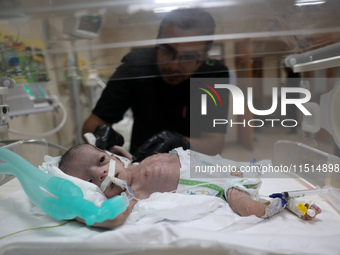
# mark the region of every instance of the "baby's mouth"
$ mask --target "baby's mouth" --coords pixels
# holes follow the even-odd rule
[[[111,187],[109,188],[113,188],[117,185],[113,182],[110,182],[109,186]],[[118,172],[115,176],[115,178],[119,179],[119,175]],[[121,187],[123,191],[124,189],[125,191],[125,189]]]

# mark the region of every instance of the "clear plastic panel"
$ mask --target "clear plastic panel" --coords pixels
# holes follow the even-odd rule
[[[340,159],[338,157],[319,150],[308,146],[304,144],[292,141],[278,140],[274,145],[273,164],[276,166],[284,165],[282,166],[291,166],[291,169],[295,169],[296,173],[299,177],[303,178],[313,184],[322,187],[330,183],[332,178],[338,177],[339,173],[339,169]],[[333,167],[337,165],[337,170]]]
[[[214,45],[208,53],[209,58],[218,59],[229,68],[231,78],[235,81],[250,73],[263,74],[263,78],[284,78],[284,59],[289,55],[302,53],[340,41],[340,21],[338,13],[340,0],[315,1],[310,0],[308,5],[302,5],[300,0],[192,0],[184,1],[150,0],[102,0],[98,1],[88,0],[52,0],[48,1],[36,0],[0,0],[0,59],[1,65],[0,76],[13,77],[17,84],[30,83],[46,84],[46,94],[57,96],[60,102],[67,104],[67,109],[70,115],[65,126],[57,136],[48,136],[49,141],[68,147],[83,142],[81,135],[83,123],[90,114],[108,81],[115,79],[111,76],[121,64],[123,59],[131,50],[148,47],[152,48],[156,45],[160,23],[169,11],[178,8],[203,8],[213,16],[216,24],[214,35],[205,36],[166,38],[161,42],[177,42],[214,40]],[[20,131],[27,130],[32,132],[43,133],[52,125],[50,116],[46,115],[29,116],[29,121],[18,118],[10,119],[10,127]],[[271,102],[271,87],[284,84],[259,84],[255,99],[265,106]],[[228,129],[228,137],[233,138],[237,136]],[[248,131],[249,141],[253,141],[252,130]],[[9,111],[14,112],[16,105],[9,105]],[[125,140],[130,140],[130,126]],[[324,85],[316,85],[323,90],[329,89]],[[10,139],[22,139],[11,135]],[[139,79],[146,73],[139,73]]]
[[[115,67],[119,66],[121,58],[133,48],[154,46],[160,23],[168,11],[179,8],[188,8],[198,7],[206,9],[214,17],[216,24],[216,30],[213,38],[216,44],[232,43],[239,41],[249,40],[253,56],[265,54],[287,54],[298,53],[339,40],[340,24],[337,11],[340,7],[340,1],[330,0],[318,5],[298,5],[298,1],[288,0],[284,1],[274,0],[210,1],[206,0],[176,1],[155,0],[103,1],[76,0],[71,1],[0,1],[0,28],[13,33],[6,38],[5,45],[15,41],[20,37],[29,37],[33,39],[43,41],[46,47],[42,48],[35,44],[41,53],[35,51],[36,57],[45,58],[46,54],[63,59],[64,54],[69,55],[68,64],[72,64],[73,50],[85,60],[77,65],[89,70],[94,67],[103,76],[110,76]],[[63,60],[56,60],[53,64],[49,63],[46,71],[64,71]],[[227,60],[241,53],[225,49],[224,54],[218,53],[220,58]],[[39,73],[40,79],[50,80],[50,74],[45,77],[45,69],[34,70]],[[89,21],[91,17],[96,18],[96,22]],[[20,39],[16,47],[20,48]],[[29,54],[28,49],[24,53]]]

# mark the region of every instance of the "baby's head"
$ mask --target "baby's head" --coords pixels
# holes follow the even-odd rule
[[[104,151],[92,145],[88,144],[81,144],[73,147],[64,154],[61,158],[59,163],[59,167],[63,172],[67,174],[81,179],[89,182],[93,183],[99,187],[104,180],[108,174],[109,170],[109,164],[111,159],[116,160],[116,166],[115,177],[123,180],[129,183],[130,179],[129,170],[128,172],[124,167],[123,163],[114,156],[108,154]],[[103,192],[109,198],[119,194],[123,191],[120,187],[112,184]]]
[[[69,174],[69,173],[72,169],[74,167],[77,165],[77,161],[81,158],[81,155],[85,153],[86,154],[87,145],[90,145],[88,144],[81,144],[73,147],[63,154],[59,162],[59,169],[61,169],[64,173]],[[91,150],[91,148],[89,148],[87,149]]]

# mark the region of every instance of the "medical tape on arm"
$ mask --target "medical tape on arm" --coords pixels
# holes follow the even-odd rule
[[[270,217],[280,212],[284,209],[286,204],[284,204],[282,203],[282,199],[278,198],[275,198],[271,200],[269,205],[267,205],[265,211],[265,215],[261,217],[261,218],[265,219]]]

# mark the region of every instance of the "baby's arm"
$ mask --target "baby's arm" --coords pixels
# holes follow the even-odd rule
[[[229,204],[233,211],[237,213],[241,216],[247,216],[254,215],[261,218],[266,218],[271,216],[277,213],[283,209],[282,204],[269,203],[263,203],[256,201],[251,198],[247,192],[240,190],[236,188],[230,188],[227,193],[228,199]],[[296,198],[288,200],[287,208],[299,216],[302,220],[311,220],[315,218],[320,212],[321,214],[321,209],[316,205],[311,202],[304,199]],[[308,202],[309,204],[308,209],[315,211],[314,215],[310,215],[306,213],[303,215],[300,210],[297,209],[297,205],[301,203],[305,204]],[[275,202],[281,201],[277,197],[278,201]]]
[[[239,189],[235,188],[230,188],[227,193],[228,202],[230,206],[233,210],[235,212],[241,216],[246,216],[255,215],[260,218],[261,217],[265,215],[266,207],[266,205],[258,201],[253,200],[249,195],[248,193]]]
[[[131,160],[132,160],[132,156],[133,157],[127,150],[120,146],[115,145],[115,147],[114,145],[111,149],[111,152],[116,154],[119,155],[123,156]]]
[[[127,217],[129,216],[132,211],[132,209],[137,202],[136,200],[131,200],[128,207],[127,208],[124,212],[118,215],[113,219],[111,220],[109,219],[102,222],[97,222],[90,226],[101,228],[109,229],[113,229],[123,224]],[[77,217],[76,220],[80,221],[80,222],[84,223],[86,222],[82,219]]]

